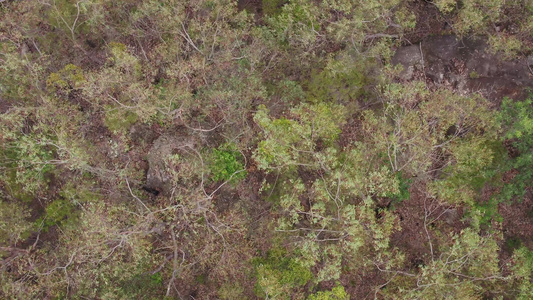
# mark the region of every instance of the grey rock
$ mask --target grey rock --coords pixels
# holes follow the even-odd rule
[[[418,44],[399,48],[392,59],[392,64],[401,64],[405,69],[400,75],[400,80],[413,80],[413,70],[417,69],[425,71],[425,76],[438,85],[449,85],[458,92],[462,94],[479,92],[489,100],[500,101],[504,96],[519,100],[525,99],[528,95],[527,88],[533,88],[532,72],[529,67],[533,64],[533,56],[526,58],[510,61],[503,60],[496,54],[490,52],[486,40],[481,38],[460,40],[453,36],[434,36]]]
[[[452,208],[454,209],[448,209],[444,212],[443,217],[444,221],[449,225],[456,224],[457,221],[459,221],[459,214],[457,210],[458,209]]]
[[[147,159],[149,167],[147,173],[146,183],[145,185],[147,188],[156,190],[165,195],[171,194],[173,184],[171,175],[167,169],[165,160],[170,156],[174,154],[184,153],[186,147],[197,148],[202,142],[201,138],[197,135],[193,135],[187,131],[182,132],[172,132],[164,134],[155,140],[149,152]]]
[[[403,65],[404,69],[400,74],[400,77],[404,80],[412,80],[414,77],[415,70],[423,67],[423,61],[422,54],[418,45],[413,45],[409,46],[403,47],[396,51],[395,55],[392,59],[392,64],[396,65],[399,64]]]

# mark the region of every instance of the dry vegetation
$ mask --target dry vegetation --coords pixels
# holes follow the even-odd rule
[[[406,79],[399,67],[390,63],[395,50],[441,34],[487,41],[489,55],[530,65],[533,36],[533,6],[530,1],[432,0],[331,1],[277,0],[171,0],[167,1],[53,0],[26,1],[0,0],[0,298],[9,299],[533,299],[533,112],[531,99],[509,99],[513,94],[502,90],[486,100],[484,92],[460,93],[452,84],[438,82],[424,65]],[[446,62],[471,80],[484,80],[484,73],[469,72],[455,57]]]

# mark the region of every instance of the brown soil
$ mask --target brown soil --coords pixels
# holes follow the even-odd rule
[[[400,222],[401,230],[393,234],[391,238],[391,244],[395,247],[397,247],[406,254],[407,266],[414,268],[423,265],[431,259],[431,249],[428,237],[428,233],[432,244],[434,256],[438,256],[438,243],[437,232],[441,235],[449,235],[458,233],[469,225],[461,220],[463,216],[462,208],[448,205],[443,205],[433,198],[426,196],[424,183],[415,182],[410,189],[410,199],[394,205],[395,213],[398,217]]]
[[[257,24],[260,24],[263,16],[262,0],[239,0],[238,3],[238,9],[241,10],[245,10],[249,13],[253,14],[255,20]]]
[[[533,250],[533,194],[530,190],[522,201],[516,200],[511,203],[501,203],[499,206],[499,212],[503,219],[502,225],[503,229],[504,239],[507,243],[503,248],[504,251],[510,252],[521,244]],[[511,241],[516,239],[516,242]]]
[[[405,44],[413,44],[418,43],[425,38],[432,35],[438,35],[450,32],[450,28],[447,24],[446,20],[439,11],[436,6],[428,1],[422,0],[411,1],[408,5],[409,9],[416,15],[416,24],[415,28],[404,36]]]
[[[354,114],[342,128],[341,133],[339,137],[339,144],[341,148],[345,148],[351,145],[355,142],[360,140],[362,136],[361,119],[362,118],[360,114]]]
[[[350,296],[351,299],[374,299],[375,289],[376,285],[381,284],[386,282],[386,280],[382,273],[376,269],[370,271],[356,274],[343,274],[340,279],[340,280],[346,291]]]

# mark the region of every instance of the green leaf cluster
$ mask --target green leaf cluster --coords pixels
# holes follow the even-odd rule
[[[265,297],[280,299],[290,299],[293,292],[302,288],[306,283],[312,279],[312,274],[310,270],[291,257],[283,249],[274,249],[269,251],[266,259],[256,259],[254,263],[255,265],[257,282],[255,292],[258,297]]]
[[[531,187],[533,180],[533,103],[531,99],[520,102],[507,99],[502,102],[500,119],[505,131],[505,138],[510,142],[513,152],[511,158],[507,160],[505,167],[505,171],[515,171],[516,175],[508,183],[504,184],[502,195],[503,199],[508,200],[516,196],[521,198],[525,195],[527,187]]]
[[[218,148],[213,150],[211,156],[210,170],[211,172],[212,180],[216,182],[221,181],[225,181],[229,180],[233,182],[237,182],[242,179],[246,177],[246,171],[244,166],[241,160],[242,154],[238,151],[237,151],[235,146],[230,144],[225,144]]]

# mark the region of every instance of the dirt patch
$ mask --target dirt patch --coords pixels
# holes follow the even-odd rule
[[[353,143],[362,139],[362,117],[359,113],[354,115],[353,115],[343,127],[341,133],[339,137],[339,144],[341,148],[345,148],[353,144]]]
[[[158,129],[153,125],[152,126],[145,124],[135,124],[130,129],[130,137],[132,141],[137,145],[151,145],[159,137],[160,133]]]
[[[213,197],[213,201],[215,205],[216,210],[221,214],[231,209],[235,204],[235,203],[239,201],[239,197],[238,193],[235,189],[230,186],[226,185],[217,191]]]
[[[461,207],[455,207],[440,203],[426,194],[426,188],[423,183],[419,182],[413,184],[410,189],[410,199],[394,205],[394,212],[400,221],[401,230],[394,233],[391,238],[391,245],[398,248],[406,254],[406,266],[412,268],[417,268],[430,260],[433,247],[433,257],[438,257],[438,236],[447,236],[458,233],[469,225],[462,220],[463,216],[463,211]]]
[[[451,29],[446,20],[442,15],[436,6],[428,1],[420,0],[409,2],[408,6],[410,11],[414,13],[416,17],[416,25],[414,30],[405,34],[404,38],[407,44],[414,44],[419,42],[428,36],[433,35],[439,35],[450,30]]]
[[[2,114],[8,111],[11,106],[11,103],[4,99],[3,99],[1,95],[0,96],[0,114]]]
[[[384,274],[376,269],[366,272],[359,272],[356,274],[345,274],[341,275],[340,282],[345,288],[346,292],[350,295],[350,299],[374,299],[375,290],[378,285],[387,282],[386,278],[383,276]]]
[[[261,24],[262,20],[263,12],[263,7],[262,0],[239,0],[238,3],[238,8],[240,11],[245,10],[249,13],[254,15],[254,19],[256,23],[257,24]]]
[[[518,246],[523,245],[533,250],[533,194],[530,190],[522,201],[515,201],[512,203],[501,203],[499,206],[499,212],[503,219],[502,225],[503,229],[504,239],[506,241],[503,250],[511,251],[517,248]]]
[[[262,0],[239,0],[238,3],[238,9],[241,10],[246,10],[250,13],[261,15],[262,13]]]

